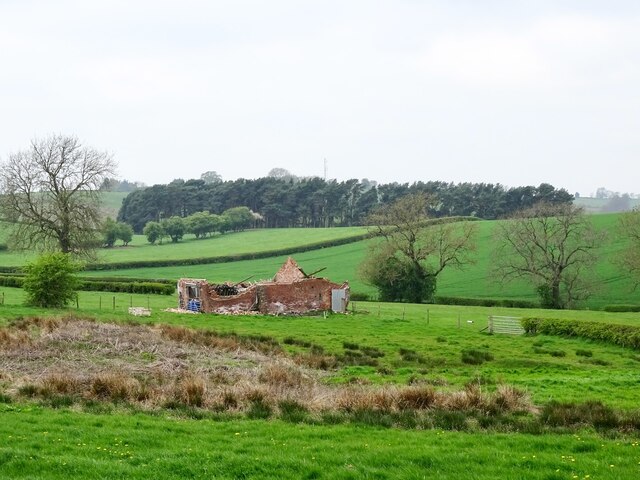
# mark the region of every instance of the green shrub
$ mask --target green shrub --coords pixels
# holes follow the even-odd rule
[[[3,243],[0,243],[0,251],[4,251],[8,250],[8,245]]]
[[[43,254],[36,260],[25,267],[26,273],[23,284],[26,295],[26,304],[44,308],[62,308],[77,298],[78,280],[74,274],[79,270],[79,266],[73,262],[68,254],[60,253]]]

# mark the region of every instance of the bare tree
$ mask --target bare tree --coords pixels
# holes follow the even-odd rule
[[[620,266],[631,274],[635,281],[637,286],[640,282],[640,207],[636,207],[633,211],[622,214],[619,221],[618,229],[622,236],[626,238],[628,242],[625,248],[621,253],[618,259]]]
[[[562,309],[571,306],[577,301],[590,297],[595,282],[593,268],[597,260],[597,251],[604,241],[604,233],[596,231],[582,209],[569,204],[556,204],[540,203],[518,213],[513,218],[499,223],[496,228],[495,270],[503,281],[515,278],[524,278],[533,283],[544,307]]]
[[[9,242],[20,249],[58,250],[67,253],[89,255],[96,245],[95,240],[100,227],[100,186],[107,177],[115,174],[115,164],[110,155],[82,145],[75,136],[54,135],[44,139],[33,140],[29,149],[9,155],[0,172],[0,214],[7,220],[14,223]]]
[[[369,223],[376,234],[385,240],[374,247],[360,269],[362,276],[381,290],[380,284],[394,284],[401,287],[389,289],[387,300],[396,300],[403,299],[416,302],[431,298],[435,292],[437,276],[447,267],[460,267],[473,262],[472,254],[475,250],[476,223],[468,221],[458,222],[454,219],[429,219],[428,210],[434,199],[423,194],[413,194],[402,197],[392,204],[383,207],[369,217]]]

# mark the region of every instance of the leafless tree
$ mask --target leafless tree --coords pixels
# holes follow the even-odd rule
[[[633,211],[622,214],[619,221],[618,229],[621,234],[628,242],[618,259],[618,262],[622,268],[628,271],[634,278],[636,285],[640,284],[640,207],[636,207]]]
[[[15,247],[21,249],[55,250],[82,255],[89,255],[95,246],[95,238],[100,225],[100,196],[98,190],[105,178],[115,174],[115,164],[110,154],[83,146],[75,136],[53,135],[47,138],[33,140],[29,149],[9,155],[8,160],[1,165],[0,178],[0,215],[14,224],[9,241]]]
[[[524,278],[534,284],[544,306],[552,308],[565,308],[571,306],[577,301],[587,299],[593,291],[595,273],[593,268],[597,260],[597,252],[604,240],[604,233],[596,231],[582,209],[569,204],[557,204],[539,203],[528,209],[519,212],[511,219],[499,223],[496,228],[496,243],[494,267],[496,272],[504,282],[514,278]]]

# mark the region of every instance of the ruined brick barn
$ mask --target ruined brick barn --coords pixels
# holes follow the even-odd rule
[[[299,314],[317,311],[345,312],[349,299],[349,283],[337,284],[325,278],[317,278],[313,274],[307,275],[292,258],[289,258],[271,280],[252,283],[233,283],[211,284],[203,279],[180,279],[178,284],[179,308],[208,313],[230,313],[259,312],[265,314]]]

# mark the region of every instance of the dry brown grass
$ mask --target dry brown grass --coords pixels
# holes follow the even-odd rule
[[[69,374],[61,373],[50,373],[40,380],[39,384],[43,394],[76,394],[82,391],[84,386],[81,379]]]
[[[205,380],[199,377],[193,376],[189,376],[179,380],[176,384],[174,393],[176,398],[179,402],[189,406],[200,407],[204,406],[206,393],[207,393],[207,386]]]
[[[283,405],[290,411],[317,414],[330,411],[351,412],[370,410],[381,412],[427,412],[431,410],[454,410],[498,413],[532,409],[529,397],[512,387],[500,386],[495,393],[484,392],[474,383],[462,391],[444,392],[429,385],[381,386],[360,384],[330,385],[323,383],[324,369],[335,367],[335,357],[321,354],[288,357],[267,337],[222,336],[215,333],[182,327],[103,323],[68,317],[54,320],[36,318],[22,320],[9,327],[0,329],[0,365],[4,392],[17,397],[48,398],[65,395],[79,402],[86,400],[133,404],[150,409],[183,406],[230,412],[251,412],[258,404],[266,411],[282,411]]]

